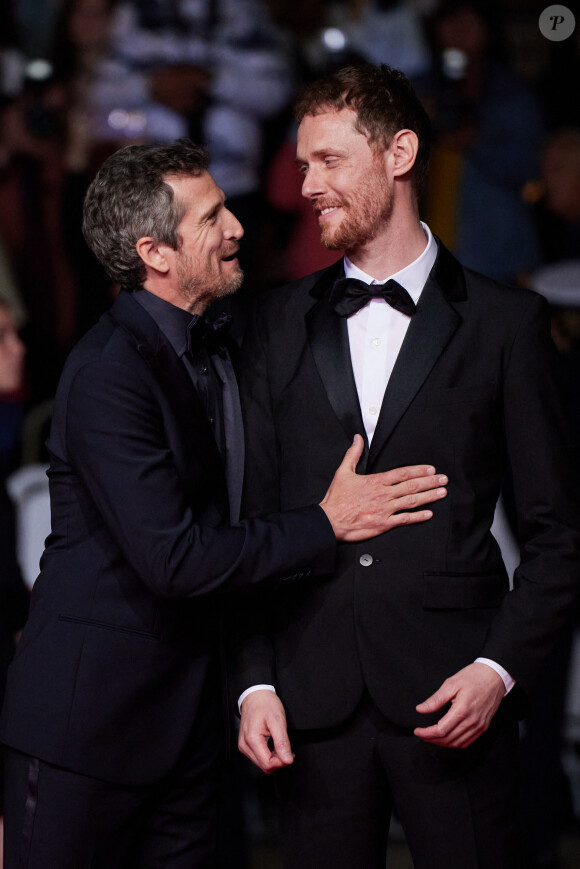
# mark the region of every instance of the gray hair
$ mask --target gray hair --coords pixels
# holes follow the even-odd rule
[[[178,226],[184,215],[184,207],[175,199],[173,189],[163,180],[168,177],[198,177],[208,170],[209,160],[207,152],[187,139],[182,139],[167,145],[133,145],[120,149],[105,161],[87,191],[83,209],[83,232],[88,245],[104,267],[111,279],[125,289],[131,289],[142,284],[146,276],[145,266],[136,250],[136,242],[143,237],[152,237],[155,241],[169,245],[174,251],[179,248]]]

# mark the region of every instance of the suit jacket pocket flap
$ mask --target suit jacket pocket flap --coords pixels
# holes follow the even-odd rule
[[[460,609],[497,607],[509,589],[508,579],[505,573],[483,574],[459,574],[433,573],[425,572],[423,587],[423,608],[428,609]]]

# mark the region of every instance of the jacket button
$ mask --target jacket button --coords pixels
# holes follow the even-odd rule
[[[373,562],[374,560],[373,558],[370,554],[366,553],[368,554],[364,554],[360,557],[359,562],[361,566],[366,567],[370,566]]]

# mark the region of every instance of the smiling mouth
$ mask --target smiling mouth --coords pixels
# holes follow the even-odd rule
[[[315,208],[316,212],[319,218],[323,218],[332,213],[338,210],[341,207],[337,205],[338,206],[331,206],[322,208]]]
[[[237,257],[238,250],[237,250],[232,253],[226,256],[222,257],[222,261],[225,262],[230,262],[234,261]]]

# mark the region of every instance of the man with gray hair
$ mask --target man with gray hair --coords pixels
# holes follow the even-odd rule
[[[222,317],[210,322],[204,315],[211,301],[234,292],[243,280],[236,256],[243,231],[209,172],[205,152],[185,140],[166,146],[132,146],[115,153],[103,166],[86,195],[84,229],[89,245],[122,289],[110,312],[84,337],[68,359],[57,394],[49,443],[52,527],[32,597],[31,614],[10,672],[0,734],[7,750],[5,867],[34,869],[159,867],[202,869],[213,865],[221,746],[219,617],[222,594],[256,585],[332,573],[337,539],[357,542],[399,525],[429,520],[432,511],[414,509],[444,496],[446,479],[425,464],[364,478],[353,472],[363,447],[360,436],[353,442],[320,504],[311,501],[286,512],[242,523],[238,518],[243,470],[243,439],[238,396]]]

